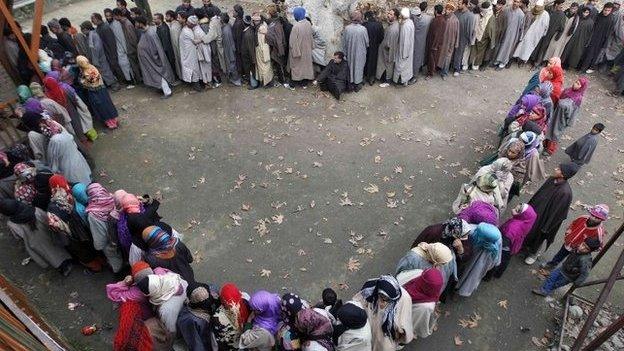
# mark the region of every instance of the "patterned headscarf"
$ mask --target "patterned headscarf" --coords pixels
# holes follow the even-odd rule
[[[210,322],[210,318],[217,310],[220,305],[219,295],[219,291],[218,287],[208,284],[194,282],[190,282],[187,290],[187,294],[189,302],[188,305],[192,314],[198,317]]]
[[[175,247],[178,242],[178,238],[172,236],[164,230],[157,226],[149,226],[142,231],[142,238],[149,248],[149,251],[160,258],[167,259],[171,258],[175,256]]]
[[[40,120],[39,126],[41,134],[42,134],[50,138],[51,137],[55,135],[60,134],[63,130],[63,129],[61,125],[55,121],[49,118],[44,118]]]
[[[250,312],[247,304],[244,300],[240,291],[235,284],[231,283],[227,283],[222,286],[219,296],[220,295],[221,304],[226,308],[226,310],[234,314],[235,318],[233,319],[238,322],[237,329],[242,330],[249,316]]]
[[[310,308],[305,308],[298,312],[295,328],[301,333],[301,337],[303,341],[315,341],[318,343],[328,351],[334,350],[334,347],[332,339],[333,331],[333,327],[330,319]]]
[[[443,227],[442,236],[444,238],[451,238],[456,239],[460,238],[464,236],[463,223],[462,219],[457,217],[453,217],[443,223]]]
[[[307,303],[298,296],[297,294],[287,293],[282,296],[281,300],[281,304],[282,318],[283,322],[289,325],[289,326],[293,326],[296,320],[297,314],[300,311],[305,308],[308,308]]]
[[[89,197],[88,205],[86,208],[86,212],[90,213],[94,217],[99,220],[103,221],[107,221],[109,219],[111,212],[115,210],[115,206],[113,197],[101,184],[97,183],[91,183],[87,188],[87,193]]]
[[[372,304],[375,311],[377,311],[379,307],[378,303],[380,294],[386,296],[389,301],[388,304],[383,312],[382,325],[382,330],[384,335],[392,337],[394,339],[396,337],[395,324],[396,305],[402,294],[401,288],[399,283],[394,276],[387,275],[383,275],[378,278],[368,280],[363,286],[360,292],[363,298],[368,302]]]

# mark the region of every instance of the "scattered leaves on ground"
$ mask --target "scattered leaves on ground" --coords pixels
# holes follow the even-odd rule
[[[359,270],[361,266],[361,264],[358,259],[353,258],[355,257],[350,257],[348,262],[347,263],[347,268],[350,272],[354,272]]]

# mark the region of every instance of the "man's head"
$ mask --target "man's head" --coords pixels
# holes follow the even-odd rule
[[[175,20],[176,20],[177,16],[175,12],[172,10],[167,10],[165,14],[165,21],[169,23]]]
[[[373,21],[375,18],[375,13],[372,11],[367,11],[364,13],[364,17],[366,21]]]
[[[252,23],[254,27],[255,27],[259,26],[262,22],[262,18],[258,12],[254,12],[251,17]]]
[[[588,7],[584,7],[582,10],[581,16],[584,18],[590,17],[589,16],[591,12],[589,8]]]
[[[469,0],[461,0],[459,3],[459,9],[460,11],[464,11],[468,9]]]
[[[513,0],[512,7],[513,9],[517,9],[521,6],[522,2],[521,0]]]
[[[188,8],[187,9],[191,7],[191,0],[182,0],[181,6],[184,8]]]
[[[441,16],[443,14],[444,10],[444,9],[443,5],[439,4],[436,4],[434,7],[434,14],[437,16]]]
[[[389,23],[390,22],[394,22],[398,17],[396,12],[395,14],[395,9],[392,9],[387,11],[386,17]]]
[[[578,11],[579,7],[579,4],[575,2],[573,2],[568,9],[568,11],[571,16],[575,15]]]
[[[135,19],[136,18],[140,16],[145,16],[145,12],[141,9],[137,7],[134,7],[130,9],[130,14],[131,18]]]
[[[613,12],[618,11],[620,9],[621,5],[621,0],[618,0],[613,2]]]
[[[594,134],[598,134],[602,132],[605,129],[605,125],[601,123],[598,123],[594,124],[591,130],[591,133]]]
[[[426,1],[422,1],[421,3],[420,1],[419,7],[422,13],[425,13],[428,7],[428,2]]]
[[[189,28],[193,28],[198,24],[199,20],[197,16],[193,15],[191,16],[189,16],[186,20],[186,24]]]
[[[127,4],[126,0],[118,0],[116,1],[117,7],[118,9],[122,9],[122,10],[127,8]]]
[[[92,30],[94,30],[94,28],[91,22],[89,21],[85,21],[81,23],[80,28],[82,33],[86,35]]]
[[[135,27],[138,29],[143,29],[147,28],[147,21],[146,17],[142,16],[139,16],[135,18]]]
[[[228,24],[230,20],[230,18],[228,14],[226,13],[228,12],[223,12],[221,16],[220,15],[221,19],[221,22],[224,24]]]
[[[502,10],[506,5],[506,0],[497,0],[496,5],[496,11],[498,12]]]
[[[49,34],[48,28],[46,26],[42,25],[39,27],[41,28],[40,31],[40,35],[43,36],[48,36]]]
[[[603,6],[602,12],[601,12],[603,16],[609,16],[612,12],[614,7],[613,3],[609,2]]]
[[[569,179],[573,177],[578,171],[580,167],[579,166],[579,165],[573,162],[569,162],[567,163],[561,163],[557,168],[556,166],[554,174],[553,176],[554,178],[563,179]]]
[[[54,18],[55,19],[53,19],[47,23],[47,25],[49,29],[52,33],[58,34],[62,33],[62,29],[60,24],[58,20]]]
[[[72,26],[71,23],[68,18],[67,18],[64,17],[59,19],[59,24],[60,24],[62,29],[65,31],[69,30]]]
[[[591,6],[594,7],[596,5],[597,1],[598,0],[587,0],[586,4],[587,6]]]
[[[186,25],[188,17],[187,13],[185,12],[180,12],[178,13],[177,14],[177,18],[178,22],[182,25]]]
[[[103,11],[107,22],[110,23],[114,20],[113,12],[112,9],[111,9],[108,8]]]
[[[210,6],[211,4],[211,0],[202,0],[203,5],[206,6]]]
[[[554,5],[555,10],[560,11],[562,11],[564,6],[565,0],[555,0]]]
[[[96,26],[104,22],[103,21],[101,14],[97,13],[92,13],[90,19],[92,23]]]
[[[124,17],[122,9],[116,8],[114,9],[113,10],[113,18],[118,21],[121,21]]]
[[[157,26],[161,25],[164,21],[164,17],[163,14],[159,13],[155,13],[153,16],[153,21],[156,26]]]
[[[456,9],[456,5],[455,4],[451,2],[447,2],[444,8],[444,13],[447,15],[453,14],[454,13]]]
[[[340,51],[336,51],[333,56],[333,58],[334,62],[338,64],[341,63],[344,58],[344,53]]]

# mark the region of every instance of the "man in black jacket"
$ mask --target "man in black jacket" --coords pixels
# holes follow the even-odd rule
[[[317,78],[313,83],[314,85],[319,84],[320,89],[323,91],[329,91],[338,101],[342,93],[347,90],[350,74],[348,63],[344,59],[344,53],[339,51],[334,53],[333,57]]]

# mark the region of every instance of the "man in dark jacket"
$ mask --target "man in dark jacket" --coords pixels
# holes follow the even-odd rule
[[[163,48],[168,61],[169,61],[170,65],[174,70],[174,75],[175,73],[176,62],[174,50],[171,40],[171,36],[169,26],[165,23],[163,13],[155,13],[153,17],[153,22],[156,27],[157,33]]]
[[[116,40],[113,32],[108,23],[103,20],[102,16],[98,13],[93,13],[91,16],[91,21],[96,28],[96,32],[102,41],[104,52],[113,73],[119,82],[124,82],[125,78],[122,70],[119,64],[118,59]]]
[[[58,43],[62,46],[65,52],[69,52],[75,55],[78,54],[75,46],[71,37],[67,32],[63,31],[62,27],[57,19],[52,19],[47,25],[51,32],[57,36]],[[64,57],[55,57],[60,60]]]
[[[334,53],[333,59],[328,63],[313,83],[314,85],[319,84],[320,89],[323,91],[329,91],[338,101],[342,93],[347,90],[350,74],[348,63],[344,59],[344,53],[339,51]]]
[[[40,49],[47,51],[52,53],[53,58],[59,59],[63,59],[65,50],[61,44],[59,43],[57,39],[51,37],[47,27],[42,25],[41,30]]]
[[[603,51],[607,47],[608,39],[612,32],[614,27],[614,22],[612,13],[613,9],[613,3],[610,2],[605,4],[600,14],[595,17],[595,21],[591,37],[588,44],[585,49],[581,63],[580,72],[584,71],[588,74],[593,73],[595,66],[599,64],[599,60]]]

